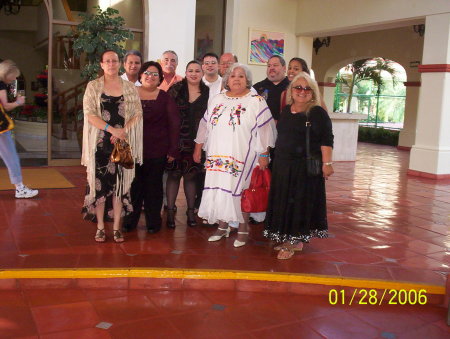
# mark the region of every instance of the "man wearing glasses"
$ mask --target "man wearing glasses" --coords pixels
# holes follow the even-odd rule
[[[214,53],[206,53],[203,57],[202,64],[202,68],[204,75],[202,79],[205,84],[209,87],[209,99],[210,101],[213,97],[221,92],[222,82],[222,78],[219,74],[219,69],[218,56]]]
[[[236,56],[234,54],[230,53],[225,53],[221,55],[219,62],[219,75],[223,77],[223,76],[230,66],[238,62],[238,60]]]

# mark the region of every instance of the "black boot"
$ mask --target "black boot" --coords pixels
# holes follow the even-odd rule
[[[194,211],[194,208],[188,208],[186,212],[187,218],[187,225],[191,227],[193,227],[197,225],[196,219]]]
[[[175,227],[175,214],[176,210],[174,209],[167,208],[167,215],[166,224],[168,228],[174,229]]]

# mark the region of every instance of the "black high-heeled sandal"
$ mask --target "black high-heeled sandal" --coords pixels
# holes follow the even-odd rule
[[[193,208],[188,208],[186,212],[187,218],[187,224],[188,226],[193,227],[197,225],[195,214],[194,210],[196,210]]]
[[[166,226],[169,228],[174,229],[175,227],[175,214],[176,210],[172,208],[167,208],[167,213]]]
[[[114,230],[113,232],[113,236],[114,242],[119,243],[120,243],[124,242],[124,238],[122,232],[119,230]]]
[[[105,229],[98,229],[98,227],[95,236],[95,238],[94,238],[96,242],[102,243],[106,241],[106,236]]]

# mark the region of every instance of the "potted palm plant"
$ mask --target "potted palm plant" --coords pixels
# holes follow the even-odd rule
[[[353,96],[355,86],[360,82],[364,80],[371,80],[377,88],[377,97],[379,97],[382,87],[385,81],[381,74],[384,72],[390,74],[395,85],[397,72],[393,66],[393,62],[384,58],[378,57],[379,58],[357,60],[344,68],[349,73],[344,76],[339,76],[336,81],[348,86],[349,94],[347,104],[346,112],[350,114],[351,103]]]

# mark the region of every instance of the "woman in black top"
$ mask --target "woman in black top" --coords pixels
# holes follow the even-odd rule
[[[184,190],[187,201],[188,208],[186,213],[188,226],[196,226],[194,208],[198,182],[197,177],[202,170],[202,165],[194,162],[192,157],[195,144],[194,140],[196,136],[200,120],[203,116],[207,108],[209,93],[209,89],[202,81],[203,72],[200,63],[196,61],[190,61],[186,68],[186,77],[180,82],[174,85],[170,88],[168,93],[175,101],[180,112],[181,122],[179,150],[181,155],[167,167],[168,174],[166,190],[168,211],[167,218],[167,223],[168,227],[174,227],[174,212],[175,201],[178,193],[181,177],[183,177]]]
[[[264,234],[268,238],[282,244],[274,249],[279,251],[277,259],[288,259],[292,257],[295,251],[301,251],[304,242],[308,242],[312,237],[327,238],[327,228],[325,181],[333,173],[332,160],[333,137],[331,121],[327,113],[320,105],[321,100],[317,84],[307,73],[301,72],[293,80],[287,90],[287,100],[288,104],[281,112],[277,127],[278,135],[275,147],[275,158],[273,166],[272,180]],[[316,176],[307,176],[306,169],[306,126],[307,118],[310,123],[310,151],[313,156],[322,160],[322,175]]]
[[[38,190],[31,189],[24,185],[22,181],[22,173],[20,163],[15,144],[10,131],[2,130],[0,128],[0,156],[4,162],[8,169],[11,184],[15,185],[15,198],[32,198],[38,194]],[[7,97],[8,85],[13,83],[20,74],[20,71],[14,62],[10,60],[6,60],[0,63],[0,105],[5,113],[25,104],[25,97],[18,95],[15,102],[9,102]],[[5,125],[7,120],[3,121]]]

